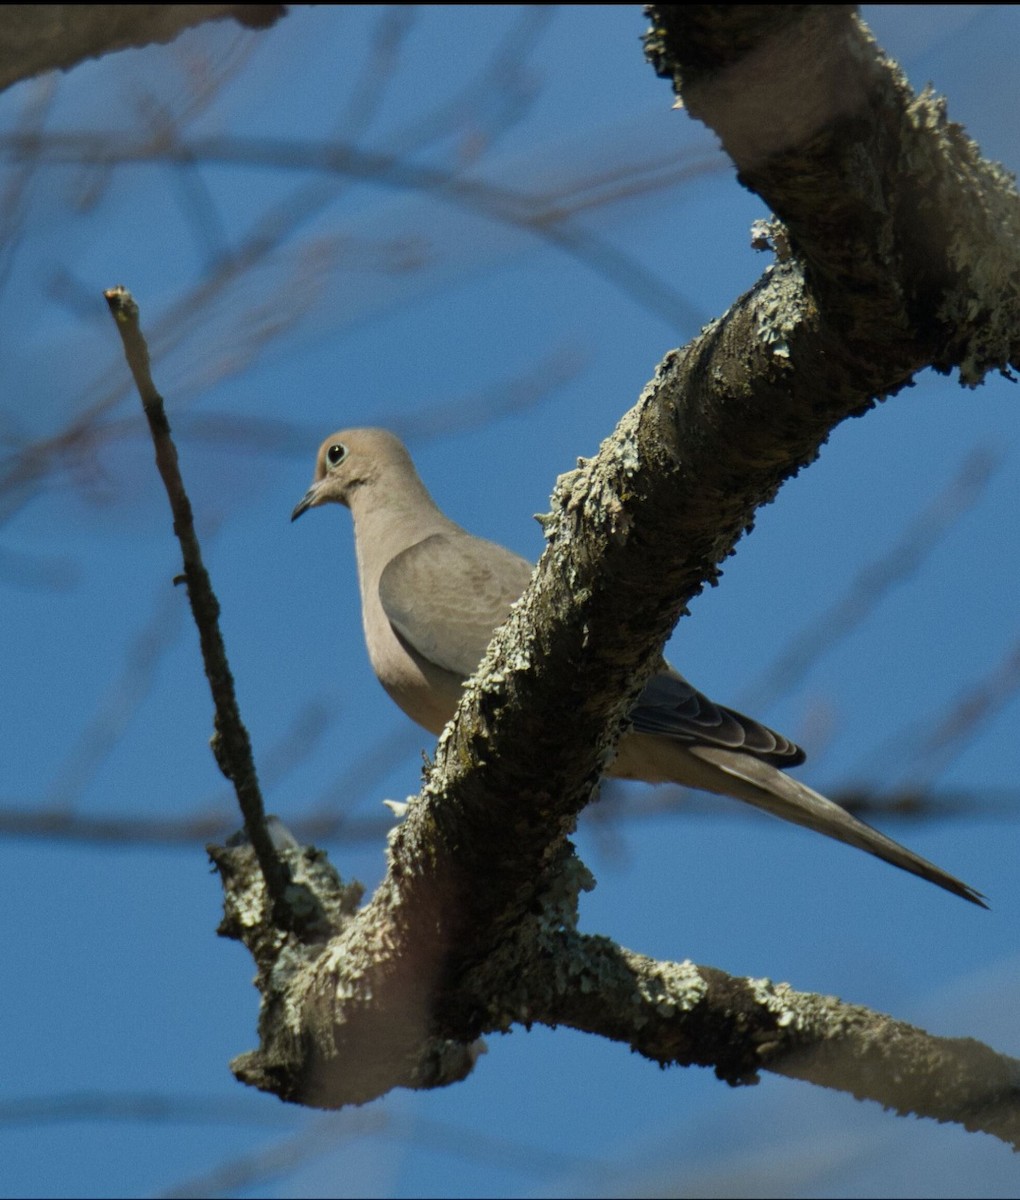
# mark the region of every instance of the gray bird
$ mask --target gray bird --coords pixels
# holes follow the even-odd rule
[[[386,691],[408,716],[436,735],[454,714],[465,680],[475,672],[493,635],[529,583],[533,568],[526,560],[495,543],[471,535],[438,510],[400,439],[382,429],[351,429],[330,436],[320,446],[312,485],[292,512],[293,521],[309,509],[328,503],[344,504],[352,512],[365,639],[372,667]],[[774,815],[866,851],[985,908],[979,893],[858,819],[833,802],[786,774],[783,769],[799,765],[806,757],[800,747],[756,721],[709,700],[664,661],[638,698],[608,774],[655,783],[668,781],[740,799]]]

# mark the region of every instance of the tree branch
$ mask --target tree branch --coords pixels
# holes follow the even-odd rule
[[[756,1083],[761,1070],[841,1090],[894,1110],[987,1132],[1020,1149],[1020,1062],[971,1039],[941,1038],[872,1010],[762,979],[739,978],[694,962],[659,962],[576,930],[578,892],[591,885],[591,878],[576,858],[563,856],[556,885],[539,898],[538,906],[445,996],[392,985],[383,938],[365,947],[366,928],[357,908],[361,888],[343,885],[320,853],[287,851],[294,877],[318,895],[321,909],[341,935],[280,954],[258,985],[275,1001],[262,1006],[263,1049],[240,1057],[232,1066],[240,1078],[285,1098],[328,1107],[370,1100],[393,1086],[436,1087],[459,1081],[474,1065],[481,1048],[429,1029],[429,1005],[450,1024],[471,1025],[480,1033],[505,1032],[514,1024],[566,1026],[622,1042],[657,1064],[708,1067],[732,1086]],[[256,956],[265,955],[264,883],[249,846],[212,854],[229,893],[226,918],[219,932],[245,942]],[[298,1046],[282,1036],[276,1007],[286,999],[325,1023]],[[366,949],[372,962],[358,995],[351,994],[347,958],[354,955],[364,966]]]
[[[265,28],[275,23],[286,9],[281,5],[13,5],[7,7],[0,35],[0,90],[29,77],[56,69],[68,70],[85,59],[124,49],[171,41],[187,28],[212,20],[231,19],[248,28]]]
[[[533,1020],[551,1025],[562,1024],[629,1044],[636,1051],[661,1064],[712,1066],[719,1077],[734,1085],[756,1082],[759,1069],[852,1093],[858,1099],[874,1100],[902,1115],[911,1114],[988,1132],[1020,1149],[1020,1060],[997,1054],[974,1039],[939,1038],[880,1013],[830,997],[801,992],[767,979],[740,979],[710,967],[656,961],[623,949],[604,939],[565,933],[559,954],[536,961],[529,978],[531,998],[543,984],[548,1007],[533,1004]]]
[[[657,73],[670,79],[688,112],[714,129],[738,168],[740,181],[767,201],[783,221],[815,302],[846,355],[845,370],[866,396],[885,396],[908,382],[910,373],[930,365],[945,374],[956,367],[964,384],[975,385],[989,369],[1004,371],[1020,361],[1020,212],[1013,177],[998,164],[987,162],[962,127],[948,120],[945,100],[927,91],[916,97],[896,64],[884,56],[851,6],[652,6],[645,50]]]
[[[229,901],[256,922],[240,929],[260,965],[262,1047],[234,1064],[239,1077],[288,1099],[327,1106],[361,1102],[394,1086],[433,1086],[460,1078],[472,1066],[478,1034],[520,1020],[565,1021],[647,1047],[652,1058],[712,1062],[726,1079],[740,1080],[764,1064],[920,1112],[920,1075],[898,1093],[904,1027],[855,1009],[774,991],[703,969],[653,963],[574,932],[576,896],[589,880],[567,839],[578,813],[591,797],[629,708],[677,619],[785,480],[814,459],[833,427],[903,387],[923,365],[957,366],[965,383],[1016,360],[1018,282],[1016,220],[962,222],[967,202],[1016,215],[1016,196],[929,98],[916,100],[845,10],[693,7],[655,10],[651,45],[658,67],[682,78],[685,98],[717,126],[743,173],[789,224],[775,239],[791,248],[751,291],[684,349],[671,352],[598,455],[558,481],[545,527],[548,544],[531,587],[496,638],[440,743],[427,785],[390,838],[389,873],[365,909],[345,909],[335,935],[320,945],[257,934],[260,904],[235,884],[251,876],[217,851]],[[1016,1063],[988,1052],[999,1083],[975,1101],[973,1060],[922,1034],[914,1046],[942,1057],[926,1078],[959,1090],[925,1111],[1013,1139],[1017,1120]],[[663,1002],[665,1010],[642,1042],[634,1022],[635,995],[641,1014]],[[603,1000],[602,988],[618,992],[621,1008]],[[742,1033],[736,1011],[755,1014]]]

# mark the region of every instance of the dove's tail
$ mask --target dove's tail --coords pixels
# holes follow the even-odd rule
[[[698,771],[697,786],[738,798],[783,819],[803,826],[858,848],[984,908],[988,907],[982,895],[951,875],[850,814],[840,806],[773,766],[745,753],[700,744],[685,746],[686,753],[710,769]]]

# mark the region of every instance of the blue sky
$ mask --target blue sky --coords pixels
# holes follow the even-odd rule
[[[372,676],[362,645],[349,518],[334,508],[289,525],[322,437],[345,425],[384,424],[403,434],[440,506],[468,528],[535,558],[553,481],[610,433],[661,359],[754,283],[769,259],[750,250],[749,225],[767,212],[642,60],[640,8],[430,8],[414,11],[298,7],[266,33],[206,25],[168,46],[111,56],[0,95],[0,129],[100,135],[131,147],[170,127],[180,142],[204,147],[192,163],[3,163],[7,235],[0,257],[4,436],[0,483],[1,811],[186,824],[199,816],[240,824],[207,747],[211,709],[183,593],[170,585],[180,557],[102,289],[123,282],[139,299],[223,617],[224,633],[270,807],[287,821],[343,812],[351,830],[324,843],[340,872],[372,886],[383,871],[382,799],[415,792],[428,739],[394,708]],[[1018,410],[1015,386],[998,378],[973,391],[926,372],[911,389],[835,431],[818,462],[787,485],[672,638],[667,654],[704,691],[766,720],[808,748],[801,777],[820,789],[930,786],[940,808],[922,820],[870,819],[989,896],[988,914],[847,848],[742,809],[619,784],[582,822],[577,846],[599,880],[581,923],[643,953],[784,980],[1018,1055],[1017,699],[1002,664],[1017,653]],[[198,833],[173,845],[16,835],[9,819],[0,845],[6,912],[0,940],[7,971],[0,1049],[0,1193],[7,1195],[521,1195],[1016,1195],[1017,1165],[1002,1144],[768,1076],[754,1089],[730,1090],[705,1071],[660,1071],[620,1046],[557,1029],[495,1037],[469,1081],[434,1094],[396,1093],[363,1110],[323,1118],[240,1087],[226,1063],[254,1044],[257,1003],[247,954],[214,935],[221,899]],[[918,89],[930,79],[988,156],[1020,167],[1014,63],[1020,12],[1014,5],[866,8],[874,33]],[[302,144],[353,138],[359,149],[565,206],[556,241],[415,182],[319,171],[306,163],[246,165],[210,153],[232,137]],[[903,575],[845,632],[830,615],[868,569],[893,557]],[[834,630],[794,685],[763,703],[770,668],[811,628]],[[1003,696],[945,756],[924,739],[997,681]],[[954,514],[921,562],[906,567],[894,548],[927,512]],[[989,477],[964,503],[951,488],[967,467]],[[17,488],[9,471],[28,461],[43,467]]]

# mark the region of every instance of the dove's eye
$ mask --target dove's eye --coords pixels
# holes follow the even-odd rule
[[[348,452],[346,447],[341,444],[334,444],[327,449],[326,456],[327,463],[331,467],[336,467],[344,460]]]

